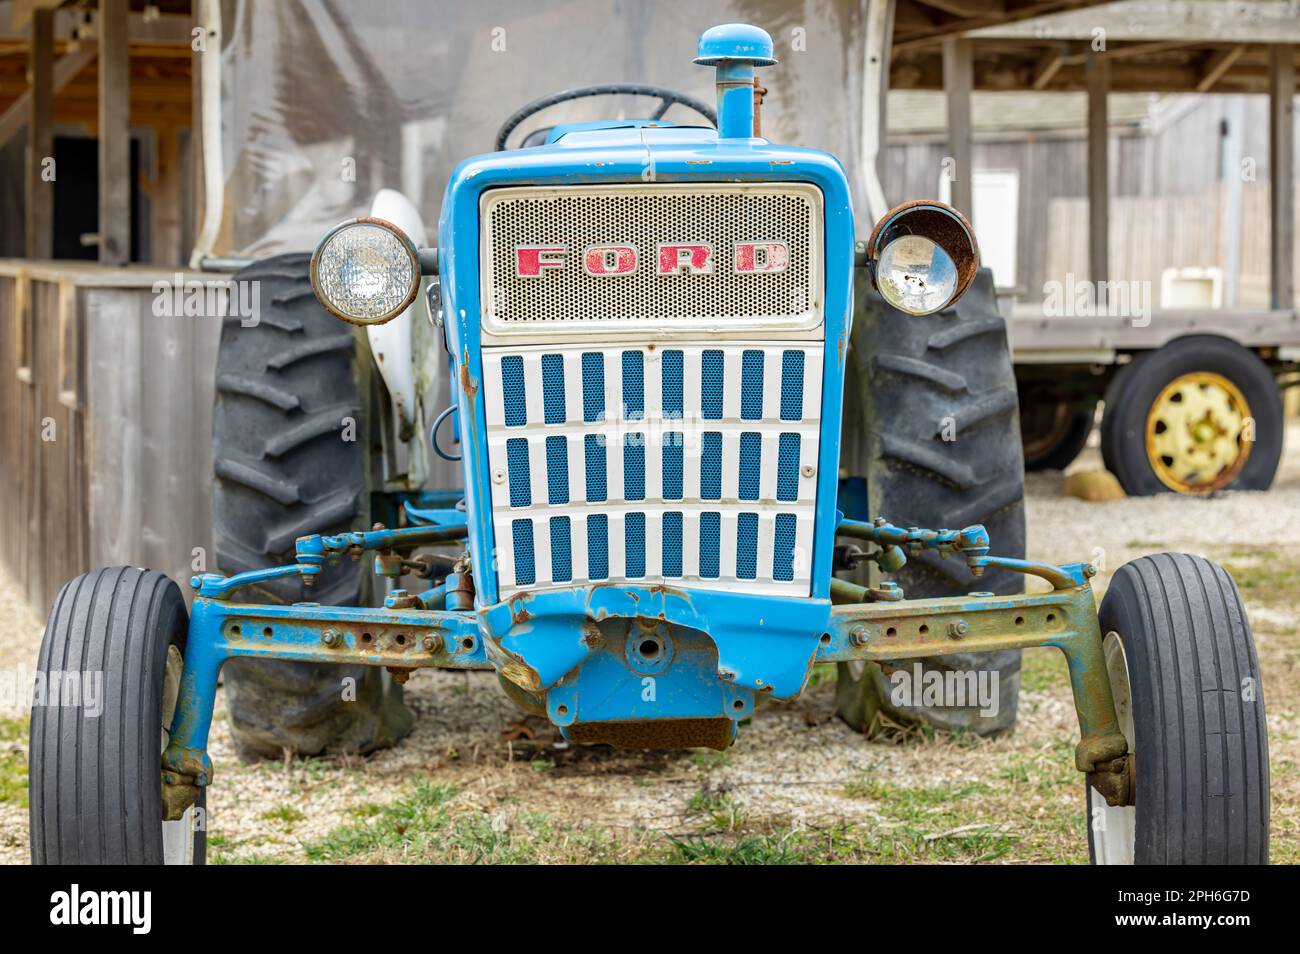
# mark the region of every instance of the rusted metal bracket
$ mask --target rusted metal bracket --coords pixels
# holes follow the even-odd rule
[[[1076,766],[1111,805],[1133,804],[1133,760],[1118,723],[1103,651],[1094,595],[1086,579],[1092,567],[1073,565],[1056,569],[1060,577],[1080,579],[1077,585],[1057,588],[1048,593],[998,596],[987,592],[939,599],[838,603],[833,607],[830,630],[823,638],[816,661],[823,662],[860,660],[895,666],[903,660],[957,653],[978,653],[1046,646],[1057,648],[1065,655],[1080,728],[1080,740],[1075,753]],[[866,591],[838,580],[832,598]]]

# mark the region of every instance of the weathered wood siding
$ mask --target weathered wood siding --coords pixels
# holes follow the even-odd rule
[[[163,318],[153,315],[153,282],[173,279],[175,274],[136,269],[104,270],[69,264],[20,263],[0,261],[0,528],[4,541],[2,560],[38,611],[47,611],[65,581],[92,566],[121,563],[148,565],[172,575],[186,594],[196,558],[210,568],[211,399],[220,319]]]

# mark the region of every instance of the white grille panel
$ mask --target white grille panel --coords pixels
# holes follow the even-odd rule
[[[683,584],[789,595],[809,594],[816,495],[823,346],[812,341],[593,348],[571,345],[484,349],[484,380],[497,566],[502,594],[598,581]]]
[[[822,213],[820,192],[810,185],[785,183],[769,185],[633,185],[506,189],[487,191],[482,201],[483,241],[482,295],[484,325],[496,333],[543,332],[594,325],[628,327],[813,327],[820,321],[822,283]],[[674,243],[699,243],[710,247],[709,273],[659,274],[659,246]],[[737,243],[782,243],[789,254],[781,271],[738,271]],[[635,248],[635,266],[624,274],[592,275],[584,267],[585,250],[615,245]],[[516,254],[520,247],[547,247],[550,264],[533,276],[520,277]]]

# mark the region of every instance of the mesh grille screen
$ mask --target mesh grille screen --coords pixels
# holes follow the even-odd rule
[[[755,187],[712,185],[703,188],[666,185],[495,190],[484,195],[483,206],[485,261],[482,292],[490,325],[502,326],[576,324],[631,320],[655,322],[740,319],[802,322],[815,314],[819,299],[821,214],[816,189],[785,184]],[[658,245],[676,243],[708,244],[712,250],[711,272],[659,275]],[[782,242],[789,252],[783,271],[736,271],[736,243]],[[584,268],[584,253],[588,248],[615,245],[635,248],[635,267],[627,274],[591,275]],[[540,269],[538,274],[519,277],[516,249],[523,246],[563,249],[559,265]]]

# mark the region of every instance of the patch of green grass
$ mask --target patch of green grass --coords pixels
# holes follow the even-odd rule
[[[22,742],[29,735],[29,719],[25,716],[0,719],[0,803],[15,803],[26,808],[28,801],[28,768],[27,755]]]
[[[535,773],[542,773],[547,772],[555,768],[556,764],[553,760],[542,758],[537,758],[530,761],[528,764],[529,769]]]
[[[283,824],[286,829],[291,829],[299,822],[307,818],[304,813],[292,805],[284,804],[259,814],[260,819],[271,821],[277,821]]]
[[[808,855],[803,837],[792,831],[784,836],[769,834],[728,839],[714,839],[701,836],[666,837],[670,850],[667,860],[683,863],[736,865],[762,865],[807,863],[812,860]]]
[[[434,863],[532,863],[538,861],[542,848],[554,840],[558,832],[546,816],[538,814],[518,814],[508,823],[456,805],[456,789],[424,783],[416,787],[409,796],[381,809],[364,823],[343,826],[327,836],[304,846],[309,861],[330,862],[398,856]],[[586,833],[586,842],[598,843],[600,838]]]
[[[687,806],[689,811],[706,816],[708,829],[715,831],[734,831],[745,825],[745,815],[738,803],[728,795],[711,791],[707,789],[701,789],[692,796]]]
[[[948,807],[956,807],[963,799],[972,795],[985,793],[989,790],[985,784],[975,783],[959,786],[943,786],[919,788],[899,786],[875,779],[865,779],[848,783],[843,790],[844,796],[848,798],[881,802],[883,811],[888,814],[904,817],[920,812],[927,812]]]

